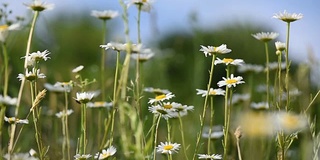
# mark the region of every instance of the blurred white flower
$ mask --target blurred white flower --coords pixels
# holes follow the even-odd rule
[[[285,9],[285,11],[281,13],[281,12],[277,14],[274,15],[273,18],[276,18],[285,22],[289,22],[287,23],[293,22],[297,20],[299,20],[303,18],[303,14],[299,13],[300,14],[294,13],[288,13]]]
[[[9,117],[9,118],[5,116],[4,119],[5,121],[11,124],[15,124],[13,123],[18,124],[27,124],[30,122],[26,119],[20,119],[13,117]]]
[[[156,102],[161,102],[165,100],[168,100],[176,96],[170,92],[166,94],[163,94],[159,95],[154,98],[148,98],[150,99],[148,103],[151,104],[155,103]]]
[[[113,156],[116,152],[117,151],[115,147],[111,146],[106,150],[104,148],[101,153],[99,152],[98,154],[97,152],[94,158],[100,160],[107,159],[109,157]]]
[[[75,100],[79,103],[85,104],[92,100],[92,99],[94,96],[94,94],[93,93],[81,92],[79,93],[78,91],[76,94],[76,98]]]
[[[225,91],[224,90],[219,88],[217,89],[210,88],[208,93],[208,91],[207,90],[197,89],[196,88],[197,93],[195,94],[200,95],[203,97],[204,97],[208,94],[210,96],[219,95],[223,95],[223,96],[225,95]]]
[[[279,35],[278,33],[272,32],[259,32],[261,33],[252,34],[252,36],[258,40],[265,42],[271,41],[272,40],[278,37]]]
[[[16,105],[17,101],[17,98],[11,98],[10,96],[6,96],[0,95],[0,105]]]
[[[229,64],[237,66],[239,66],[245,63],[244,62],[242,59],[238,59],[224,58],[222,60],[218,58],[217,58],[214,63],[214,65],[221,64],[229,65]]]
[[[43,2],[40,0],[35,0],[30,4],[25,4],[26,6],[34,11],[38,11],[40,12],[46,10],[50,10],[54,8],[54,4],[50,3],[48,4],[44,2]]]
[[[72,70],[73,73],[77,73],[81,71],[84,67],[85,66],[81,65],[77,67]]]
[[[222,159],[222,156],[217,154],[211,154],[213,155],[205,154],[198,154],[199,157],[197,158],[202,159],[208,159],[212,160],[217,159]]]
[[[208,47],[201,45],[201,47],[200,51],[201,51],[205,54],[206,58],[209,54],[210,57],[212,54],[223,54],[230,53],[231,51],[231,49],[228,49],[226,44],[223,44],[217,47],[211,46],[206,46]]]
[[[55,114],[58,118],[60,118],[71,115],[74,111],[71,109],[70,109],[66,111],[64,110],[59,112]]]
[[[94,10],[92,11],[91,12],[91,16],[95,17],[102,20],[109,20],[114,18],[118,16],[119,15],[118,11],[109,10],[105,10],[101,11]]]
[[[14,23],[16,24],[11,24],[10,26],[6,25],[0,25],[0,40],[1,42],[5,42],[8,36],[10,31],[14,30],[18,30],[20,28],[20,24],[18,23]]]

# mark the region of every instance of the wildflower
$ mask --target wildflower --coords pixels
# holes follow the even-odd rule
[[[234,133],[235,136],[238,141],[242,136],[242,133],[241,126],[238,126],[236,129],[236,131]]]
[[[45,61],[49,59],[50,59],[50,57],[46,57],[50,54],[50,52],[46,50],[42,52],[39,51],[31,53],[30,53],[26,56],[21,58],[26,58],[27,62],[27,65],[30,66],[34,66],[34,64],[40,62],[38,61],[43,60]]]
[[[145,53],[137,54],[132,54],[131,57],[132,58],[136,60],[137,60],[138,58],[139,62],[144,62],[148,60],[154,56],[154,53],[149,49],[145,49],[143,52]]]
[[[82,160],[89,159],[89,158],[93,156],[89,154],[82,154],[84,155],[77,154],[73,157],[77,160]]]
[[[181,117],[187,115],[188,111],[192,111],[194,108],[194,106],[183,105],[179,103],[173,102],[172,103],[168,102],[166,103],[164,103],[163,106],[165,108],[172,108],[173,110],[173,112],[169,112],[170,116],[173,118],[177,117]]]
[[[109,43],[106,44],[108,45],[100,45],[100,47],[106,49],[104,50],[112,49],[116,51],[124,51],[126,50],[126,46],[122,43],[113,42],[109,42]]]
[[[30,122],[26,119],[20,119],[13,117],[9,117],[9,118],[5,116],[4,119],[5,121],[11,124],[15,124],[13,123],[18,124],[27,124]]]
[[[167,120],[168,118],[172,118],[173,113],[175,110],[171,107],[173,106],[167,106],[169,105],[165,106],[158,105],[155,105],[148,107],[148,110],[152,113],[158,116],[160,115],[165,119]]]
[[[90,108],[108,108],[112,107],[113,103],[113,102],[98,101],[96,102],[91,103],[93,102],[91,102],[87,103],[87,107]]]
[[[278,62],[270,62],[269,65],[268,64],[270,70],[274,70],[278,69],[279,65]],[[285,69],[286,67],[286,63],[284,62],[283,61],[280,65],[281,69]]]
[[[261,65],[249,64],[242,64],[244,65],[240,65],[238,68],[238,72],[242,73],[245,72],[252,72],[259,73],[263,71],[264,69],[265,68]]]
[[[199,157],[197,158],[202,159],[212,159],[210,160],[218,159],[222,159],[222,156],[217,154],[211,154],[213,155],[205,154],[198,154]]]
[[[241,65],[245,62],[241,59],[238,59],[224,58],[222,60],[218,58],[217,58],[214,63],[214,65],[220,64],[223,63],[227,65],[231,64],[233,65],[237,65],[235,66],[240,65]]]
[[[207,90],[197,89],[196,88],[197,94],[198,95],[202,95],[200,96],[204,97],[208,94],[209,96],[218,95],[223,95],[224,97],[225,93],[225,90],[219,88],[217,89],[210,88],[208,93],[208,91]]]
[[[130,44],[130,45],[127,43],[123,45],[125,46],[123,47],[128,48],[126,47],[130,46],[130,52],[133,53],[141,53],[141,52],[143,49],[143,45],[141,44]]]
[[[211,129],[211,133],[209,133],[210,129],[209,127],[205,127],[204,130],[203,134],[202,132],[202,137],[204,138],[217,139],[221,138],[224,134],[223,131],[223,127],[220,125],[216,125],[218,126],[213,126]]]
[[[155,88],[149,87],[148,87],[144,88],[145,93],[146,92],[150,92],[153,93],[157,95],[167,94],[171,92],[170,91],[166,89]]]
[[[72,70],[73,73],[77,73],[81,71],[84,67],[85,66],[81,65],[77,67]]]
[[[13,30],[18,30],[20,28],[20,24],[18,23],[14,23],[16,24],[11,24],[10,26],[6,25],[0,25],[0,40],[1,42],[5,42],[7,37],[8,37],[10,31]]]
[[[59,118],[65,117],[71,115],[74,111],[71,109],[70,109],[66,111],[64,110],[57,113],[55,115]]]
[[[72,88],[72,82],[57,82],[53,85],[49,84],[50,83],[45,83],[44,86],[47,90],[54,92],[70,92]]]
[[[232,102],[230,103],[234,104],[242,102],[249,100],[251,96],[249,95],[251,94],[240,94],[234,93],[236,94],[233,94],[232,98]]]
[[[305,116],[300,115],[291,113],[289,112],[279,112],[273,114],[272,117],[276,131],[283,131],[286,133],[291,134],[291,133],[299,131],[307,127],[307,120],[305,117]]]
[[[100,160],[105,159],[114,155],[116,152],[117,151],[115,147],[111,146],[106,150],[102,150],[102,153],[96,153],[95,157],[93,158],[98,159]]]
[[[287,23],[293,22],[297,20],[301,20],[299,19],[303,18],[303,14],[299,13],[300,14],[293,13],[289,13],[285,10],[282,14],[281,12],[279,13],[274,15],[273,18],[276,18],[285,22],[289,22]]]
[[[32,71],[28,72],[28,70],[27,70],[25,75],[21,74],[20,75],[19,73],[17,79],[18,77],[19,81],[22,81],[24,79],[28,79],[26,80],[32,81],[36,80],[38,78],[45,78],[46,76],[42,73],[40,73],[40,69],[37,69],[33,68]]]
[[[54,8],[54,4],[46,4],[45,2],[41,2],[41,0],[34,0],[33,3],[29,4],[25,4],[26,6],[34,11],[38,11],[40,12],[46,10],[50,10]]]
[[[150,99],[148,103],[151,104],[155,103],[156,102],[161,102],[165,100],[168,100],[176,96],[170,92],[166,94],[163,94],[159,95],[154,98],[148,98]]]
[[[175,151],[177,154],[178,149],[179,151],[180,145],[180,144],[168,142],[162,143],[164,142],[160,142],[160,145],[157,146],[157,152],[169,154],[173,154]]]
[[[129,7],[133,4],[137,6],[137,7],[143,11],[148,12],[151,10],[153,1],[149,0],[131,0],[131,2],[129,2],[127,6]]]
[[[108,10],[100,11],[95,10],[91,11],[91,16],[95,17],[102,20],[109,20],[114,18],[118,16],[120,14],[116,11]]]
[[[233,87],[231,86],[236,87],[237,84],[241,84],[246,82],[242,81],[243,78],[240,76],[235,77],[233,76],[235,75],[231,74],[230,78],[227,78],[223,77],[223,80],[219,81],[218,84],[219,87],[226,86],[229,88]]]
[[[261,33],[252,34],[252,36],[258,40],[265,42],[268,42],[278,37],[279,35],[278,33],[272,32],[259,32]]]
[[[0,105],[16,105],[17,101],[17,98],[11,98],[10,96],[6,96],[0,95]]]
[[[29,151],[29,155],[32,156],[36,156],[37,154],[37,152],[33,149],[31,148]]]
[[[85,104],[92,100],[92,99],[94,95],[93,93],[81,92],[82,93],[77,92],[76,95],[77,98],[75,100],[79,103]]]
[[[286,44],[279,41],[275,42],[275,44],[277,51],[284,51],[286,48]]]
[[[201,45],[201,47],[200,51],[204,52],[204,53],[207,58],[207,55],[211,56],[213,54],[223,54],[230,53],[231,51],[231,49],[228,49],[226,44],[223,44],[218,47],[209,46],[205,47],[206,46]]]
[[[252,109],[261,110],[265,110],[269,109],[269,105],[268,102],[261,102],[257,103],[253,102],[254,103],[250,103],[252,104],[250,105]]]
[[[10,159],[11,160],[38,160],[38,158],[30,156],[28,153],[15,153],[11,155],[7,154],[5,154],[4,158],[8,160]]]

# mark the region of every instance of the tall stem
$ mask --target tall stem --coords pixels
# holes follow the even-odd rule
[[[211,136],[213,125],[214,107],[213,109],[213,98],[211,95],[210,100],[210,118],[209,131],[209,135],[207,143],[207,154],[210,154],[211,148]]]
[[[207,93],[205,97],[205,100],[203,108],[202,116],[200,118],[200,130],[197,136],[197,138],[195,150],[193,155],[193,159],[195,159],[198,152],[198,150],[200,142],[202,135],[204,124],[204,120],[206,112],[207,105],[208,101],[208,97],[212,81],[213,74],[214,68],[214,63],[216,56],[215,54],[212,55],[212,59],[211,68],[209,74],[210,74],[209,79],[207,86]]]
[[[156,160],[156,146],[157,142],[158,130],[159,125],[161,117],[162,117],[161,113],[159,116],[158,114],[158,119],[156,124],[154,138],[154,149],[153,156],[153,160]]]
[[[7,51],[6,44],[4,41],[2,44],[2,48],[4,60],[3,59],[4,67],[4,81],[3,96],[5,97],[7,96],[8,84],[9,73],[8,72],[8,55]],[[3,119],[2,117],[1,119]]]
[[[287,112],[288,110],[288,108],[290,104],[290,95],[289,91],[290,93],[289,84],[289,69],[290,65],[289,58],[289,42],[290,26],[290,22],[287,22],[287,29],[286,44],[286,49],[285,51],[286,55],[285,59],[286,63],[286,75],[285,79],[286,87],[287,98],[287,102],[285,108]]]
[[[179,117],[178,115],[180,125],[180,129],[182,142],[183,150],[185,158],[185,160],[188,160],[188,158],[187,154],[185,141],[184,134],[183,124],[181,116],[179,112],[178,111]]]
[[[105,95],[106,97],[105,92],[105,66],[106,54],[106,50],[102,48],[101,51],[101,67],[100,71],[101,81],[101,95],[102,101],[105,101]],[[103,20],[102,29],[102,44],[105,44],[106,42],[105,33],[106,35],[106,20]]]
[[[225,96],[224,107],[224,135],[223,146],[224,150],[223,159],[227,159],[228,151],[228,139],[229,129],[230,111],[231,105],[230,107],[228,102],[229,100],[229,95],[230,97],[232,96],[228,94],[230,94],[231,90],[231,88],[229,92],[229,88],[230,87],[226,86]],[[227,71],[226,76],[228,78],[229,78],[230,72],[229,66],[228,64],[226,71]],[[231,104],[231,101],[230,102]]]
[[[264,42],[265,46],[266,60],[266,86],[267,86],[266,90],[267,94],[267,99],[266,99],[268,106],[269,104],[269,90],[270,92],[269,84],[270,80],[269,82],[269,58],[268,47],[268,43],[266,42]]]

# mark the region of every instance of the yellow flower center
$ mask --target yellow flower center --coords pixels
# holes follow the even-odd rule
[[[160,95],[155,97],[156,100],[161,100],[165,98],[167,96],[164,94]]]
[[[172,105],[171,104],[168,104],[163,106],[165,109],[171,109],[172,107]]]
[[[224,58],[223,61],[225,63],[232,63],[234,60],[230,58]]]
[[[235,79],[230,79],[226,80],[226,83],[229,84],[233,84],[237,82],[237,80]]]
[[[7,119],[10,121],[8,122],[16,122],[14,121],[19,120],[14,118],[15,117],[11,117]]]
[[[97,101],[99,102],[94,102],[94,106],[103,106],[104,104],[104,102],[102,101]]]
[[[209,95],[216,95],[217,94],[216,91],[213,90],[209,92]]]
[[[0,27],[0,31],[3,31],[8,29],[8,25],[1,25]]]
[[[102,154],[102,158],[105,159],[103,158],[107,158],[111,155],[108,153],[104,154]]]
[[[296,127],[297,125],[298,123],[299,125],[299,118],[298,118],[295,116],[289,115],[285,115],[283,119],[284,128],[285,126],[287,129],[291,129]]]
[[[164,145],[164,150],[169,150],[173,149],[173,145],[166,145],[165,147]]]

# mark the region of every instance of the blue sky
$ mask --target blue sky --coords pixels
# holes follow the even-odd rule
[[[301,13],[305,16],[303,19],[292,23],[291,28],[291,39],[290,43],[291,49],[290,53],[293,60],[307,61],[307,51],[311,49],[319,60],[320,56],[320,46],[318,42],[320,35],[319,27],[320,13],[318,6],[320,5],[318,0],[314,0],[266,1],[248,0],[244,1],[232,0],[217,1],[219,0],[155,0],[151,13],[142,13],[142,37],[143,41],[150,41],[155,36],[163,34],[173,30],[190,30],[189,18],[191,13],[197,13],[199,22],[198,26],[205,28],[216,28],[224,24],[229,24],[233,22],[241,23],[242,22],[256,22],[260,24],[265,24],[274,28],[274,32],[280,33],[279,41],[285,41],[286,24],[278,19],[271,18],[274,14],[286,10],[290,13]],[[86,13],[89,15],[91,10],[117,10],[121,13],[121,8],[117,0],[55,0],[47,0],[46,2],[55,4],[55,9],[42,14],[42,16],[49,17],[57,15],[61,12],[71,13],[74,15]],[[27,10],[23,3],[30,3],[31,1],[3,0],[11,5],[10,6],[17,15],[25,15]],[[136,25],[135,19],[137,12],[135,6],[129,9],[130,28],[135,31]],[[117,36],[122,37],[123,29],[119,28]],[[158,33],[155,35],[153,28],[158,29]],[[135,35],[131,34],[132,39],[136,39]]]

